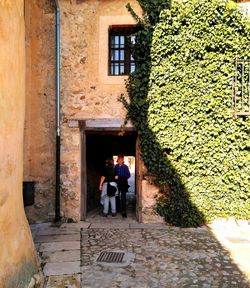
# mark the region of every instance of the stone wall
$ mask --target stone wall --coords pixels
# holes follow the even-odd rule
[[[124,76],[108,77],[107,64],[108,27],[112,24],[133,24],[134,20],[126,9],[127,0],[89,0],[85,1],[73,0],[59,0],[61,16],[61,126],[62,130],[61,141],[61,206],[62,216],[76,220],[80,220],[80,182],[81,164],[80,137],[79,128],[69,128],[68,119],[103,118],[123,118],[126,113],[122,105],[117,99],[122,93],[126,95]],[[35,197],[35,205],[26,208],[26,213],[30,221],[44,221],[52,219],[54,215],[55,183],[55,96],[56,92],[55,85],[55,16],[53,8],[48,0],[27,1],[26,41],[27,45],[27,97],[25,132],[25,150],[24,181],[35,181],[36,192]],[[140,11],[137,1],[133,0],[131,3],[136,10]]]
[[[108,51],[108,27],[112,24],[119,24],[134,23],[133,19],[126,8],[127,1],[121,0],[100,1],[96,0],[87,1],[60,1],[62,20],[62,131],[62,206],[63,216],[79,220],[80,218],[80,183],[81,163],[80,138],[79,129],[73,129],[68,126],[67,120],[74,118],[78,119],[93,118],[123,118],[126,113],[122,105],[117,99],[122,93],[126,95],[125,82],[126,77],[122,76],[114,77],[108,77],[107,61]],[[138,10],[139,6],[135,0],[130,3]],[[103,67],[103,59],[105,59]]]
[[[38,267],[33,241],[25,215],[23,206],[22,191],[23,161],[23,139],[25,100],[25,60],[24,17],[23,13],[24,9],[24,5],[23,0],[8,0],[0,2],[0,105],[1,110],[0,119],[0,161],[1,165],[0,174],[0,233],[1,237],[0,254],[0,287],[8,288],[19,287],[27,287],[33,275],[37,271]]]

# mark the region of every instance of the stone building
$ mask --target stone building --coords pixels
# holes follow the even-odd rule
[[[55,215],[56,173],[56,133],[58,133],[56,118],[56,97],[57,93],[56,76],[56,33],[55,0],[6,0],[0,2],[0,105],[1,109],[0,120],[0,159],[1,163],[0,176],[0,225],[1,237],[0,256],[0,287],[28,287],[31,278],[38,270],[38,263],[32,238],[23,208],[22,193],[22,181],[35,184],[35,204],[26,207],[26,214],[30,222],[53,220]],[[140,158],[139,143],[138,137],[132,125],[127,125],[124,136],[119,136],[120,127],[123,122],[126,112],[117,98],[122,94],[126,95],[124,80],[129,69],[134,69],[133,62],[124,46],[125,35],[130,35],[135,23],[125,6],[128,0],[58,0],[60,11],[61,75],[60,138],[61,142],[60,175],[61,216],[79,221],[85,219],[88,211],[93,208],[91,205],[98,185],[99,169],[106,156],[124,154],[135,158],[136,217],[139,222],[159,222],[163,220],[152,212],[158,190],[145,175],[143,164]],[[142,13],[136,0],[130,0],[131,4],[137,13]],[[242,1],[245,6],[250,10],[250,1]]]
[[[97,203],[96,197],[98,193],[99,169],[107,155],[123,154],[135,157],[136,217],[139,222],[162,222],[162,218],[155,214],[153,208],[158,190],[145,175],[142,160],[141,162],[137,135],[132,126],[127,124],[125,135],[119,136],[120,127],[127,113],[118,99],[121,94],[126,95],[125,81],[130,69],[134,69],[133,62],[124,46],[125,36],[131,34],[135,24],[134,20],[126,8],[127,0],[58,0],[58,7],[60,14],[60,42],[61,46],[60,57],[61,70],[60,75],[60,117],[60,135],[61,145],[60,168],[60,216],[78,221],[86,219],[87,212],[94,207],[93,203]],[[56,104],[56,24],[54,1],[44,0],[26,1],[25,9],[26,27],[26,90],[26,109],[24,151],[24,182],[34,182],[35,192],[35,198],[34,205],[26,206],[26,214],[30,222],[52,220],[55,216],[55,195],[59,185],[56,181],[56,170],[55,166],[56,150]],[[136,0],[130,0],[130,4],[140,16],[141,8]]]
[[[138,221],[158,222],[163,220],[152,211],[155,201],[154,197],[157,190],[149,181],[143,178],[143,165],[140,160],[137,135],[131,124],[127,124],[125,135],[118,136],[126,114],[127,113],[118,99],[121,94],[126,95],[125,81],[130,69],[134,69],[134,64],[128,53],[129,46],[123,41],[134,41],[126,36],[131,34],[135,25],[135,21],[126,8],[127,0],[89,0],[85,1],[75,0],[60,0],[57,5],[60,10],[60,54],[61,71],[60,78],[61,151],[60,162],[60,210],[61,216],[78,221],[85,220],[88,211],[92,209],[98,202],[99,169],[103,164],[106,156],[120,154],[135,157],[136,216]],[[27,70],[26,83],[27,90],[26,99],[26,109],[24,157],[24,182],[34,182],[35,192],[35,198],[34,205],[26,206],[26,214],[30,222],[52,220],[55,216],[56,171],[55,167],[56,149],[56,28],[55,9],[54,1],[42,0],[26,1],[25,11],[26,19]],[[141,14],[141,9],[137,1],[129,1],[136,13]]]

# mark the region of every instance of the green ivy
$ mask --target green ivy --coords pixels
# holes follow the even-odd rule
[[[144,19],[137,18],[139,28],[134,53],[137,69],[130,77],[127,85],[130,101],[122,100],[128,112],[128,117],[133,121],[141,140],[142,157],[150,175],[154,176],[156,182],[161,188],[156,211],[165,218],[168,223],[184,227],[196,227],[217,218],[234,216],[235,218],[250,219],[250,122],[248,117],[233,118],[231,105],[232,83],[234,72],[234,62],[235,56],[249,60],[250,24],[235,2],[218,0],[161,1],[157,0],[139,0],[144,12]]]

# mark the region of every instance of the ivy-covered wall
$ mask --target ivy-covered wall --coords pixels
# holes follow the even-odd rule
[[[233,216],[237,218],[250,219],[250,121],[248,117],[233,118],[231,100],[235,58],[250,59],[249,45],[250,33],[250,24],[234,1],[211,0],[167,1],[147,1],[141,0],[140,3],[144,9],[146,19],[137,19],[139,28],[134,54],[137,66],[136,72],[132,74],[127,84],[130,99],[129,103],[122,99],[128,111],[128,117],[131,118],[140,136],[143,161],[147,166],[149,174],[153,175],[162,192],[158,199],[157,212],[165,218],[167,222],[177,226],[199,226],[216,218]]]

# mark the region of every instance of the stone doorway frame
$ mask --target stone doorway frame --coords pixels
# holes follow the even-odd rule
[[[81,201],[80,216],[82,221],[86,221],[87,211],[87,178],[86,155],[86,134],[89,132],[97,134],[101,132],[116,133],[120,131],[124,120],[118,119],[86,119],[82,120],[78,120],[79,124],[81,143],[80,152],[81,150],[81,171],[80,175],[81,179],[80,183],[81,187]],[[136,218],[139,223],[143,222],[142,221],[142,170],[143,164],[140,156],[139,139],[138,134],[136,138],[135,149],[135,176],[136,198]],[[125,131],[129,132],[136,133],[135,129],[131,123],[127,123],[129,124],[125,127]]]

